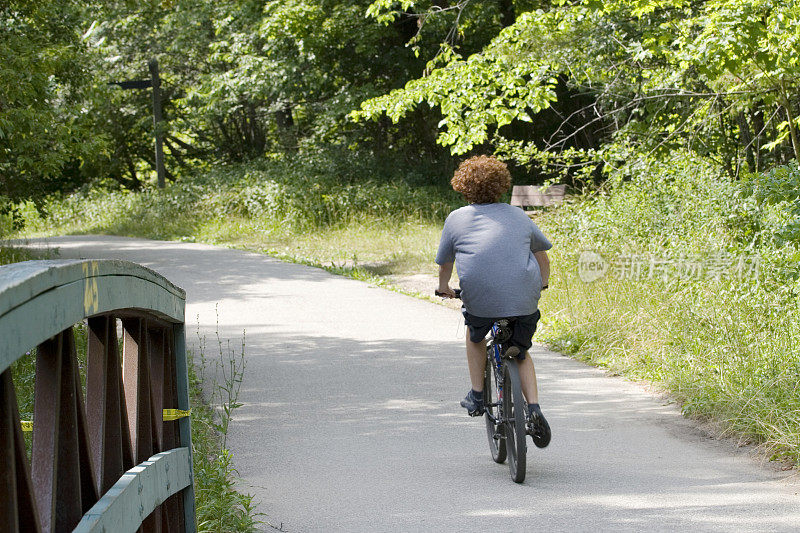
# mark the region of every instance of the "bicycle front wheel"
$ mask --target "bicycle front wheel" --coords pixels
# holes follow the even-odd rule
[[[504,425],[498,421],[501,420],[500,411],[500,396],[497,389],[497,382],[495,378],[495,367],[492,355],[492,348],[491,344],[487,349],[488,356],[484,376],[484,384],[485,418],[487,435],[491,454],[493,459],[497,463],[502,463],[506,460],[507,454],[504,432]]]
[[[527,450],[526,433],[526,404],[522,394],[518,364],[516,359],[505,361],[504,366],[502,413],[504,429],[506,437],[505,441],[508,454],[510,473],[513,481],[520,484],[524,481],[526,473],[526,454]]]

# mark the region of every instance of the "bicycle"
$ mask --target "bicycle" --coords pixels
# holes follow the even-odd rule
[[[496,321],[490,330],[491,338],[487,345],[487,361],[484,373],[484,398],[486,430],[492,459],[500,465],[508,459],[511,478],[517,483],[522,483],[526,475],[526,466],[527,444],[526,439],[527,405],[522,393],[518,362],[515,357],[506,358],[504,344],[511,338],[513,319],[505,318]],[[460,298],[460,289],[455,289],[456,298]],[[436,296],[445,296],[441,293],[435,291]],[[496,394],[497,400],[493,401]]]

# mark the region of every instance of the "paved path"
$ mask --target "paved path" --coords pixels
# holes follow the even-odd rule
[[[135,261],[155,269],[188,291],[189,343],[196,345],[195,324],[210,338],[215,334],[217,306],[220,334],[236,345],[246,329],[247,370],[242,390],[243,407],[238,411],[228,439],[245,489],[253,493],[270,523],[292,532],[325,531],[711,531],[791,531],[800,528],[800,486],[796,472],[782,472],[756,461],[749,450],[707,438],[671,406],[630,383],[541,348],[534,348],[544,408],[555,434],[549,449],[530,448],[527,481],[521,486],[510,481],[507,467],[490,460],[482,421],[467,418],[457,403],[468,387],[460,317],[456,311],[303,266],[282,263],[268,257],[210,246],[106,237],[50,238],[63,257],[118,258]]]

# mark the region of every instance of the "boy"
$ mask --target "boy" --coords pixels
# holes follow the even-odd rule
[[[515,317],[513,334],[505,355],[518,358],[522,390],[528,404],[528,431],[537,447],[544,448],[549,444],[551,435],[549,426],[540,409],[534,364],[528,352],[539,318],[538,301],[549,280],[549,260],[545,251],[553,246],[522,209],[498,202],[512,182],[506,164],[493,157],[477,156],[464,161],[456,171],[451,181],[454,190],[461,193],[469,204],[450,213],[445,222],[436,259],[439,269],[439,292],[451,297],[456,296],[449,284],[455,262],[458,269],[463,304],[462,310],[467,328],[466,351],[472,389],[461,403],[471,417],[484,414],[483,381],[486,358],[485,338],[495,319]]]

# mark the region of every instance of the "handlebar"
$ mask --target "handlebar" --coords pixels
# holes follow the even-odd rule
[[[454,289],[455,294],[455,298],[460,299],[461,295],[461,289],[456,288],[458,289]],[[448,296],[444,293],[441,292],[437,290],[435,290],[435,295],[441,297],[447,298]]]

